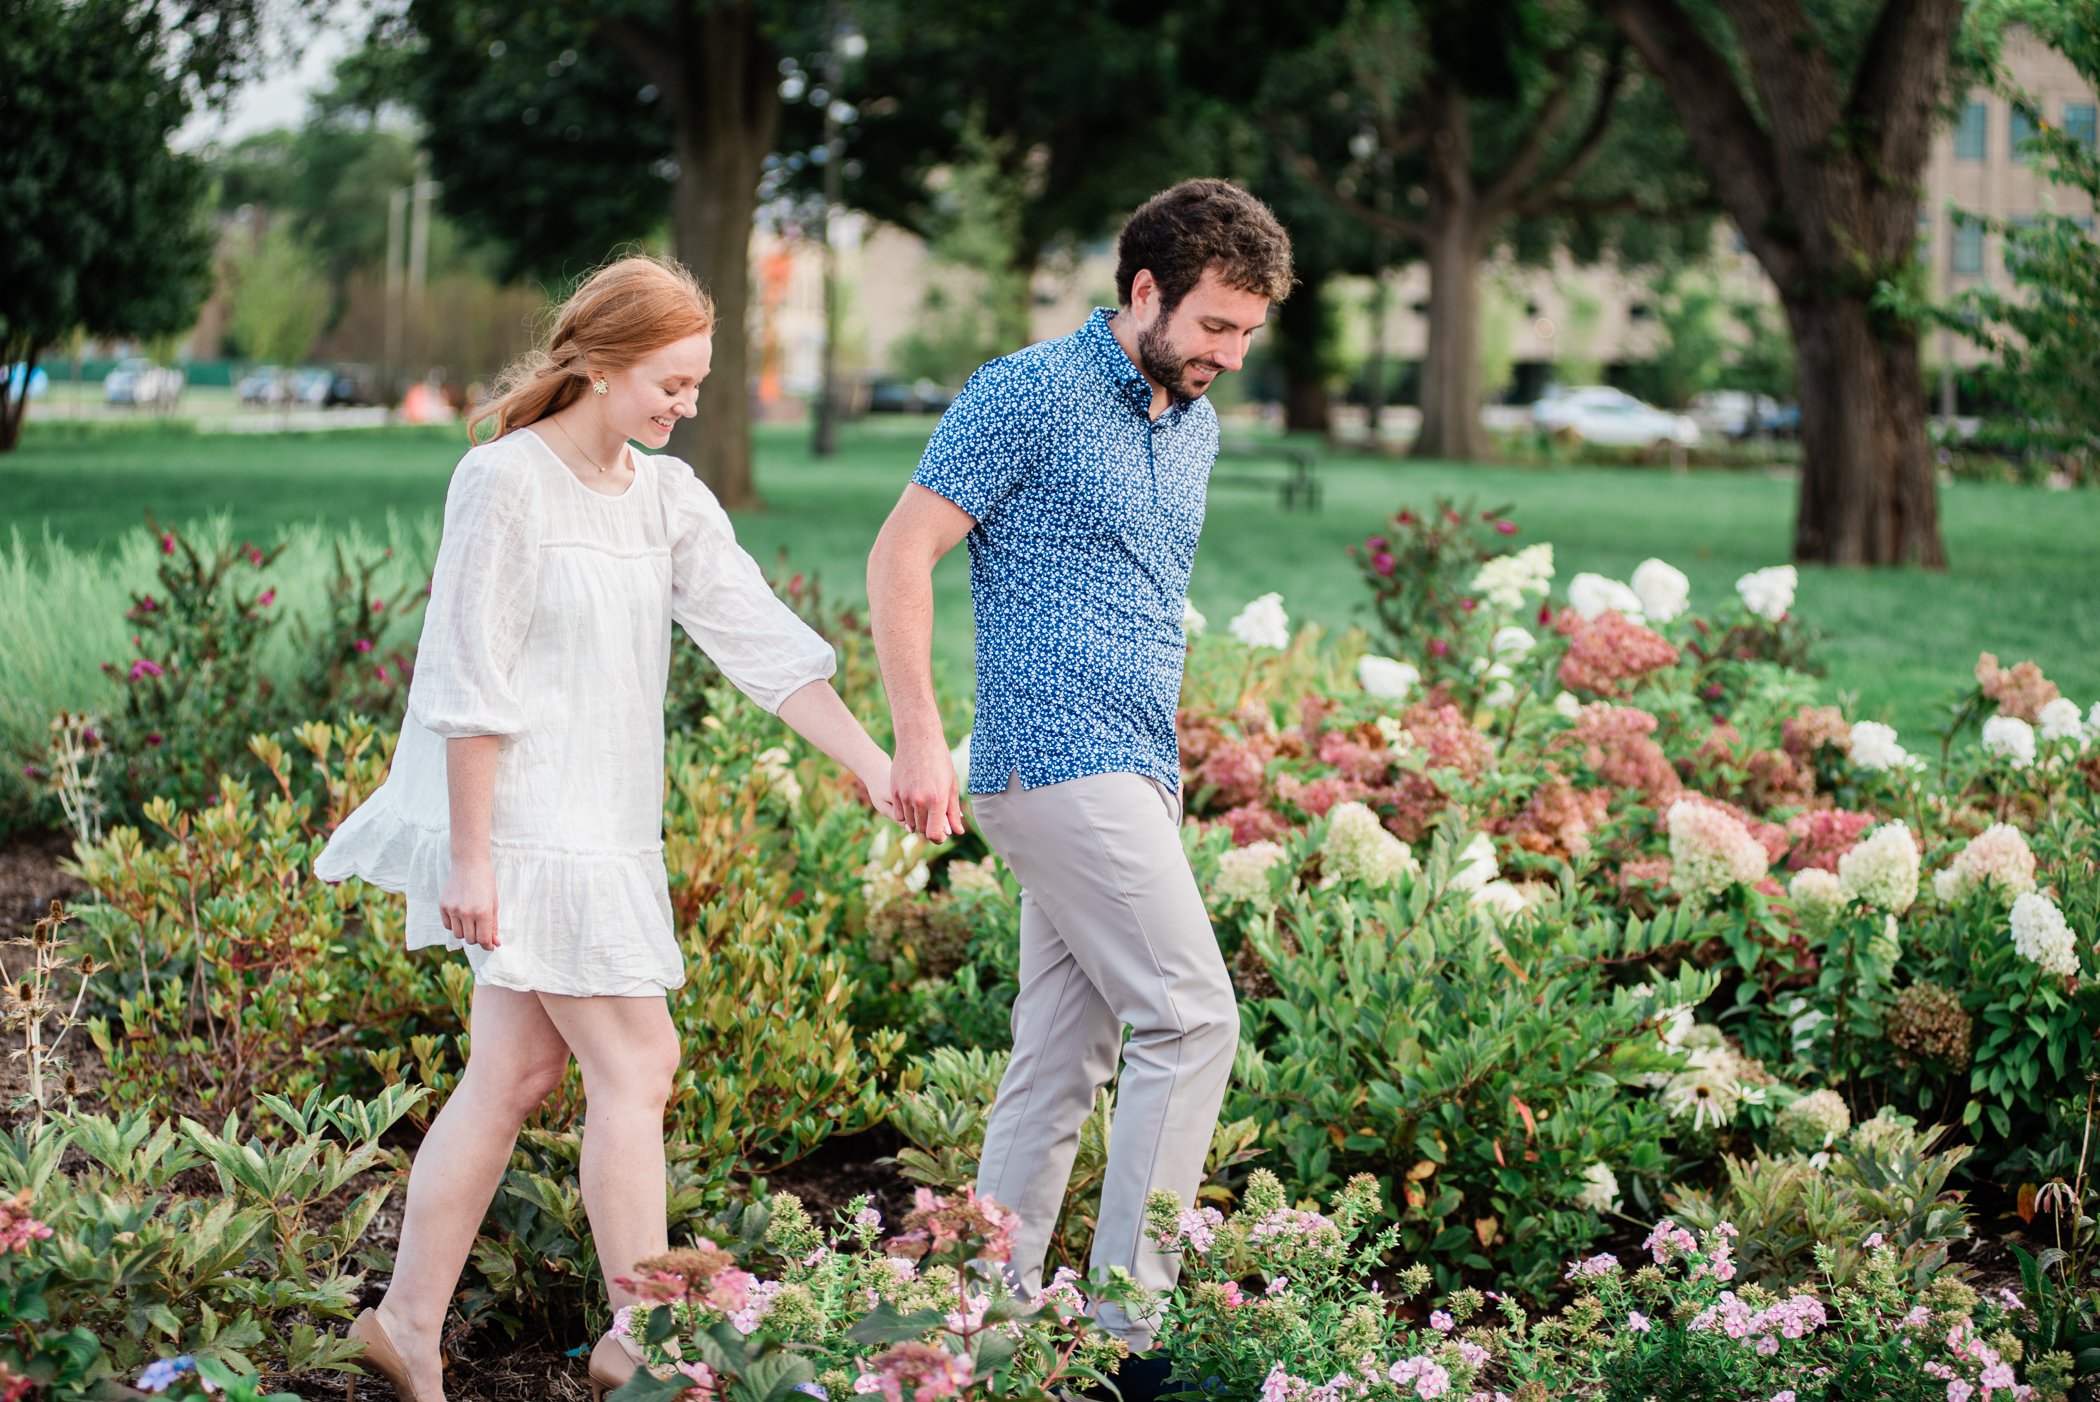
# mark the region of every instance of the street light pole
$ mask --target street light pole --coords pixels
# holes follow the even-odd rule
[[[407,303],[411,297],[420,298],[426,275],[431,199],[442,191],[441,183],[428,180],[428,152],[418,152],[415,182],[392,192],[389,199],[388,237],[386,261],[385,357],[383,393],[391,394],[402,370],[404,327]],[[412,199],[415,203],[413,225],[407,228],[408,205]]]

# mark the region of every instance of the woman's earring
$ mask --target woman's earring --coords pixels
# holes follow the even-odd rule
[[[594,394],[601,396],[605,395],[609,392],[607,382],[602,379],[594,382]]]

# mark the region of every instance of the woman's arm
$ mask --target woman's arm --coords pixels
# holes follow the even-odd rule
[[[496,890],[490,846],[491,815],[501,737],[494,734],[447,738],[445,748],[450,814],[450,871],[439,897],[442,925],[458,939],[492,950],[499,946]]]
[[[891,794],[890,757],[874,742],[828,681],[813,681],[794,691],[777,709],[778,718],[837,763],[854,773],[865,785],[878,811],[895,820],[899,815]]]

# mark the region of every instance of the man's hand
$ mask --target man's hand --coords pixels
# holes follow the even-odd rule
[[[964,831],[958,779],[951,754],[943,737],[936,735],[918,742],[900,742],[891,767],[891,789],[901,822],[931,842],[941,842]]]

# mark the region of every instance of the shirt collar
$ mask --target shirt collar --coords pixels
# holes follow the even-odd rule
[[[1142,415],[1148,417],[1154,389],[1115,336],[1110,322],[1118,313],[1115,309],[1097,306],[1080,329],[1077,337],[1109,382],[1123,399]],[[1189,405],[1170,398],[1169,405],[1160,421],[1177,420]]]

